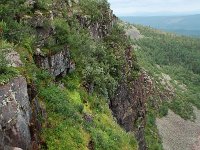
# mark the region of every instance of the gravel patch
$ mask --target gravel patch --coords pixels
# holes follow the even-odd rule
[[[140,33],[140,32],[136,27],[132,26],[130,28],[126,30],[126,35],[129,36],[130,36],[130,38],[134,40],[135,39],[139,39],[143,37]]]
[[[199,110],[196,108],[194,108],[194,111],[196,115],[196,119],[195,122],[192,122],[188,120],[185,120],[178,115],[173,112],[174,111],[169,110],[168,115],[165,117],[156,119],[156,124],[159,131],[159,133],[162,139],[163,143],[164,150],[200,150],[200,110]]]

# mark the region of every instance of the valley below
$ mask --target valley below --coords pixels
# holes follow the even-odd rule
[[[200,27],[199,29],[200,24],[199,19],[200,21],[200,15],[199,14],[195,15],[191,15],[173,16],[140,16],[135,16],[131,17],[131,16],[126,17],[126,16],[120,18],[124,21],[135,24],[139,24],[162,30],[168,32],[175,33],[175,34],[188,36],[195,37],[200,37]]]
[[[181,37],[168,33],[159,30],[153,29],[139,25],[137,26],[126,24],[127,33],[133,41],[135,50],[140,64],[148,73],[153,82],[154,93],[148,101],[147,114],[146,137],[148,148],[151,149],[178,150],[200,150],[200,119],[199,100],[199,95],[197,89],[199,89],[199,84],[200,78],[199,73],[194,74],[191,68],[183,69],[182,66],[191,65],[189,60],[185,65],[183,57],[190,59],[192,53],[185,52],[191,49],[195,51],[194,55],[199,53],[199,45],[195,50],[191,47],[185,45],[190,44],[194,41],[198,44],[198,39],[193,38]],[[160,143],[161,147],[159,147],[159,137],[162,142]],[[196,58],[197,61],[200,57],[199,54]],[[179,56],[181,52],[183,56]],[[198,67],[194,67],[195,71]],[[157,147],[155,143],[158,143]],[[186,50],[184,53],[183,49]]]

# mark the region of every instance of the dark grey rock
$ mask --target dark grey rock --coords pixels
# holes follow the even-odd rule
[[[109,9],[107,12],[104,12],[105,14],[102,14],[102,18],[99,18],[98,21],[92,22],[90,17],[88,16],[83,16],[77,15],[77,19],[78,19],[81,26],[89,29],[90,34],[95,40],[100,39],[108,35],[112,28],[115,23],[116,23],[118,19],[114,14],[113,16],[113,11]],[[108,18],[104,18],[104,15],[107,17]]]
[[[49,73],[55,77],[59,76],[59,75],[63,76],[67,74],[66,73],[73,71],[75,68],[75,63],[73,63],[70,59],[69,49],[65,49],[52,55],[46,56],[39,54],[38,53],[34,55],[34,59],[37,66],[43,69],[48,70]]]
[[[9,147],[21,148],[25,150],[30,149],[31,143],[31,136],[29,128],[29,126],[31,115],[31,109],[28,95],[27,90],[27,85],[26,81],[24,77],[17,77],[9,82],[8,84],[0,86],[0,149],[9,149]]]
[[[119,85],[115,93],[115,95],[112,99],[111,97],[110,106],[114,116],[117,120],[117,122],[128,132],[133,130],[135,134],[139,145],[139,150],[145,150],[147,149],[145,139],[144,129],[146,122],[146,103],[148,98],[153,92],[153,87],[151,78],[149,77],[145,71],[140,72],[140,75],[136,78],[135,79],[131,77],[130,71],[134,69],[133,67],[134,67],[133,63],[134,63],[133,57],[131,51],[131,47],[127,47],[125,54],[126,63],[127,69],[126,67],[127,71],[128,72],[124,71],[123,79]]]

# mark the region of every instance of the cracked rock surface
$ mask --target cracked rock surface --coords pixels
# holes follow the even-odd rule
[[[29,148],[31,144],[31,136],[29,128],[30,119],[31,113],[31,109],[28,95],[27,90],[27,86],[26,79],[23,77],[18,77],[13,79],[8,83],[4,85],[0,85],[0,149],[4,150],[5,149],[12,149],[16,148],[29,149]]]

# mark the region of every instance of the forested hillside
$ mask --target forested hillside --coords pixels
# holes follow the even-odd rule
[[[148,110],[147,125],[146,130],[147,142],[151,149],[157,149],[155,143],[158,143],[152,139],[156,140],[155,136],[158,132],[156,129],[156,117],[159,118],[168,115],[168,108],[183,118],[187,120],[188,119],[194,121],[196,117],[193,111],[193,105],[199,109],[200,109],[200,97],[199,93],[200,87],[200,43],[199,39],[186,37],[163,32],[155,29],[138,25],[137,28],[143,36],[143,37],[137,40],[134,40],[134,45],[137,45],[135,49],[139,63],[151,76],[153,78],[156,89],[153,96],[149,100]]]
[[[182,93],[181,90],[177,93],[176,100],[172,102],[175,104],[173,107],[177,113],[186,118],[190,118],[189,111],[185,111],[190,109],[190,102],[197,107],[200,108],[199,98],[200,98],[198,93],[199,89],[200,76],[200,46],[199,39],[178,36],[166,33],[163,33],[157,30],[151,29],[146,27],[138,26],[137,27],[145,37],[137,41],[136,44],[140,46],[140,48],[137,52],[140,61],[142,66],[149,68],[152,74],[155,75],[160,72],[170,75],[173,79],[182,84],[184,84],[187,92]]]

